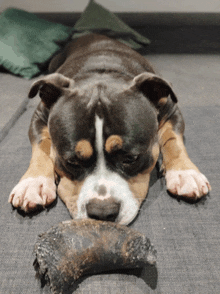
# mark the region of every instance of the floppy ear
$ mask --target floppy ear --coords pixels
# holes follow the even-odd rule
[[[29,92],[28,97],[30,98],[34,98],[38,93],[39,91],[39,95],[42,101],[47,108],[50,108],[58,99],[63,93],[65,88],[69,88],[73,86],[74,82],[73,80],[68,78],[61,74],[57,73],[53,73],[53,74],[48,75],[41,79],[33,83]]]
[[[171,86],[167,81],[160,77],[152,73],[146,72],[139,75],[134,78],[132,87],[138,88],[155,106],[159,106],[157,105],[160,104],[160,99],[164,98],[168,98],[170,96],[173,102],[175,103],[177,102],[177,98],[171,87]]]
[[[165,80],[158,76],[152,73],[146,72],[135,77],[133,81],[131,88],[141,91],[152,103],[155,106],[158,111],[158,122],[160,123],[167,120],[174,113],[177,108],[177,98],[175,94],[172,89],[171,85]]]

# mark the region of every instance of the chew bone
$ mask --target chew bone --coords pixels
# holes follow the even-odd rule
[[[105,271],[126,268],[139,268],[143,267],[147,264],[155,264],[156,260],[156,252],[150,242],[150,240],[140,233],[133,230],[125,226],[114,223],[92,220],[71,220],[60,223],[59,225],[40,235],[35,245],[34,252],[36,256],[34,263],[38,278],[46,280],[50,287],[53,294],[64,293],[68,288],[72,287],[75,281],[84,275],[95,274]]]

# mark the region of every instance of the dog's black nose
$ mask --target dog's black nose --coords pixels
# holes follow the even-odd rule
[[[86,207],[88,217],[93,219],[100,220],[115,222],[116,219],[119,214],[120,208],[120,203],[116,202],[114,199],[108,198],[110,199],[100,200],[96,198],[90,200]]]

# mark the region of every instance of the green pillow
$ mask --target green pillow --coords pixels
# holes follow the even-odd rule
[[[135,30],[131,28],[118,18],[115,14],[110,12],[99,4],[92,0],[89,3],[85,10],[82,14],[80,18],[74,26],[74,30],[78,31],[74,33],[73,38],[77,38],[81,36],[89,33],[94,32],[107,35],[107,36],[115,38],[131,47],[136,50],[142,48],[147,45],[150,44],[150,40],[136,32]]]
[[[71,28],[60,24],[54,23],[40,19],[32,13],[12,8],[11,8],[4,11],[0,16],[0,64],[9,71],[15,74],[29,79],[41,73],[40,67],[48,61],[54,53],[60,49],[59,43],[68,40],[71,34]]]
[[[0,16],[0,65],[12,73],[29,79],[40,74],[51,58],[60,48],[64,44],[69,41],[70,37],[77,38],[83,35],[93,32],[103,34],[117,39],[135,49],[139,49],[151,42],[148,39],[142,36],[123,22],[115,15],[93,1],[90,2],[73,28],[68,27],[61,24],[50,22],[39,18],[34,14],[21,10],[10,8],[4,11]]]

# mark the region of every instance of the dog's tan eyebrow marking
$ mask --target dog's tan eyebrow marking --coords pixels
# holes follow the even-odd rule
[[[76,145],[75,150],[76,154],[79,159],[89,159],[93,154],[93,149],[91,143],[87,140],[83,139],[79,141],[78,141]]]
[[[116,151],[121,149],[123,145],[123,141],[121,137],[117,135],[111,135],[111,137],[110,135],[106,141],[105,146],[106,151],[109,153]]]

